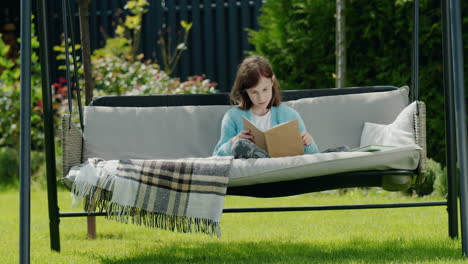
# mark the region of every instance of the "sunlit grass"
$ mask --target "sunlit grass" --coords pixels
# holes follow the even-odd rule
[[[250,213],[224,214],[222,218],[222,239],[200,234],[181,234],[113,222],[101,217],[97,219],[97,229],[98,235],[96,240],[87,240],[85,218],[62,218],[60,227],[61,243],[61,253],[52,252],[50,248],[46,192],[33,192],[31,209],[32,213],[31,226],[31,263],[463,263],[467,261],[461,257],[460,240],[448,239],[446,207],[327,211],[268,213]],[[284,198],[264,199],[231,196],[226,199],[225,207],[326,205],[343,204],[409,202],[432,200],[437,198],[413,198],[396,193],[353,191],[341,196],[335,192],[309,194]],[[0,192],[0,208],[2,215],[0,222],[1,247],[0,248],[0,263],[18,263],[19,194],[12,191]],[[68,192],[59,192],[59,202],[61,211],[79,211],[71,207],[71,198]]]

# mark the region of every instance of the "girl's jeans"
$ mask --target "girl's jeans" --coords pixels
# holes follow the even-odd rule
[[[242,158],[247,159],[252,158],[250,159],[265,158],[270,158],[270,157],[266,151],[260,148],[254,144],[254,143],[247,139],[240,139],[238,140],[232,144],[231,150],[234,157],[236,159]]]

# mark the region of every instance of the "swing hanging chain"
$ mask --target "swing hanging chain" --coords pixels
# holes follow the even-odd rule
[[[66,79],[68,91],[68,109],[70,114],[69,117],[69,129],[71,129],[71,125],[72,103],[72,92],[70,78],[70,68],[69,55],[68,34],[68,26],[66,10],[66,0],[62,0],[62,17],[63,21],[64,29],[65,54],[66,70]]]
[[[72,102],[72,88],[71,84],[74,83],[76,84],[77,97],[78,107],[79,116],[81,129],[83,130],[83,125],[82,110],[81,99],[80,86],[78,80],[78,69],[76,59],[76,54],[74,37],[73,30],[73,24],[70,4],[68,0],[62,0],[62,14],[64,29],[65,54],[66,68],[66,75],[68,91],[68,100],[69,120],[69,124],[68,128],[71,129],[72,115],[72,109],[73,111]],[[70,62],[69,41],[68,43],[69,35],[68,31],[70,26],[71,28],[71,36],[73,59],[74,71],[73,82],[71,82]]]
[[[72,52],[73,56],[74,72],[74,82],[76,85],[77,99],[79,116],[81,129],[83,130],[84,129],[83,122],[82,110],[81,93],[81,88],[79,83],[79,79],[77,62],[77,58],[75,46],[74,26],[73,21],[74,15],[73,17],[70,4],[70,0],[67,0],[68,17],[71,30],[70,34],[71,36]]]
[[[418,101],[419,93],[419,78],[418,80],[419,74],[419,0],[414,0],[413,5],[413,33],[412,40],[413,44],[412,51],[412,73],[411,77],[412,85],[412,90],[411,97],[412,101]]]

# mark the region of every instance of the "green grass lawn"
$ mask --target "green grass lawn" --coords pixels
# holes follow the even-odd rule
[[[224,214],[222,218],[222,239],[200,234],[181,234],[147,228],[130,224],[121,224],[98,216],[97,225],[98,236],[96,240],[88,240],[86,233],[86,218],[61,218],[61,253],[51,252],[49,244],[48,217],[46,192],[33,192],[31,209],[32,213],[31,226],[31,263],[208,263],[466,263],[466,259],[461,257],[460,240],[451,240],[447,234],[447,215],[445,207],[327,211],[268,213],[248,213]],[[339,204],[406,202],[434,200],[437,198],[415,198],[403,196],[398,193],[374,192],[369,193],[353,190],[344,195],[338,195],[334,192],[328,193],[317,193],[276,199],[258,199],[243,197],[226,197],[226,207],[326,205]],[[18,263],[19,247],[18,237],[19,227],[19,193],[11,191],[0,192],[0,209],[2,216],[0,220],[0,263]],[[71,198],[69,192],[59,192],[60,211],[68,212],[81,210],[71,207]]]

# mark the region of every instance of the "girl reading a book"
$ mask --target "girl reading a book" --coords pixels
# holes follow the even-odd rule
[[[268,158],[270,157],[266,151],[255,145],[252,141],[255,140],[249,130],[244,130],[242,117],[246,118],[262,131],[265,131],[275,126],[298,118],[299,124],[300,134],[304,147],[304,153],[307,154],[319,153],[318,149],[311,135],[307,132],[303,121],[299,114],[293,109],[281,103],[281,96],[279,84],[268,61],[264,58],[260,56],[248,56],[240,65],[237,74],[230,96],[232,101],[238,105],[228,110],[224,115],[221,126],[221,135],[213,153],[214,156],[227,156],[231,155],[237,158]]]

